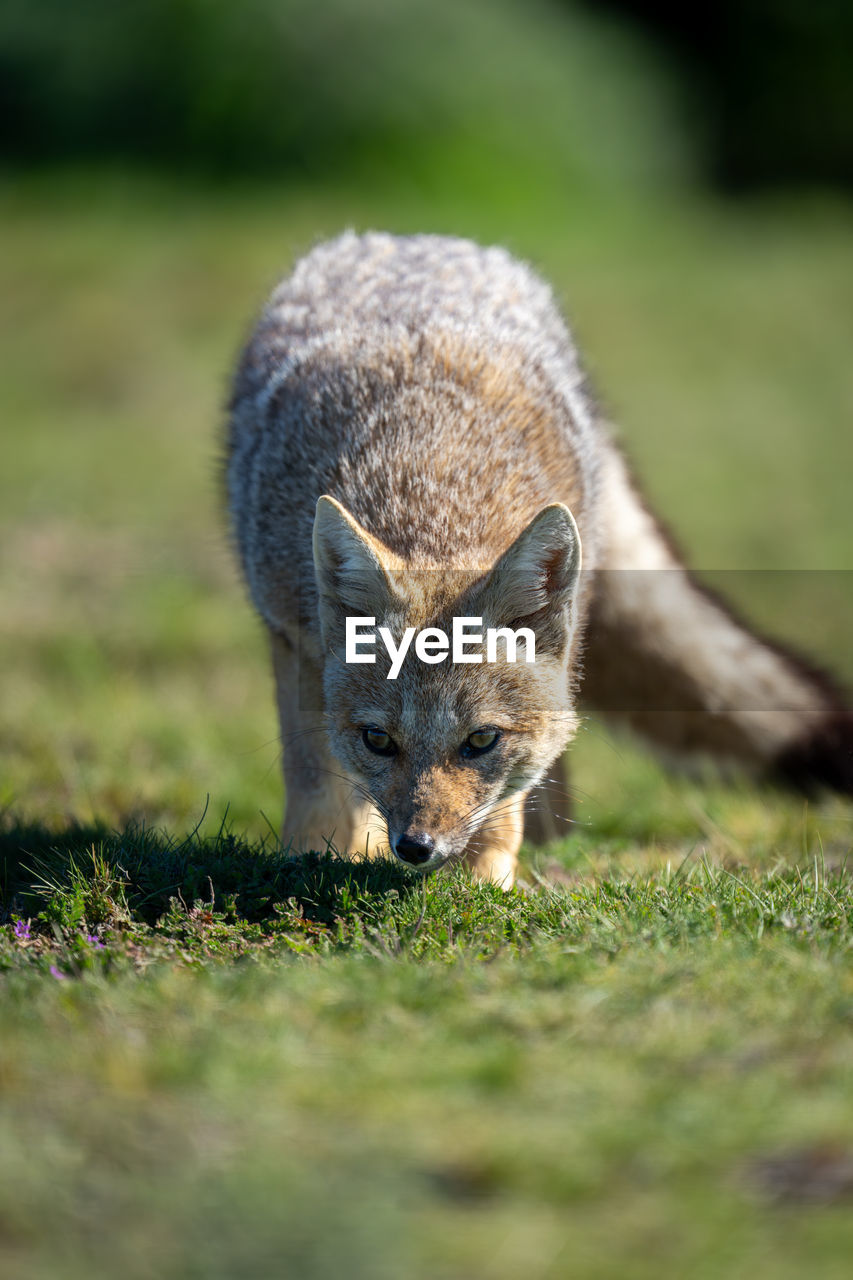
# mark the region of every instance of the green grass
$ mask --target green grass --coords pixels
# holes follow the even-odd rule
[[[329,855],[301,862],[222,836],[174,843],[149,832],[76,833],[52,844],[37,832],[18,831],[6,844],[29,849],[30,889],[20,900],[37,929],[7,929],[0,955],[7,990],[0,1055],[3,1095],[2,1228],[16,1276],[80,1275],[302,1275],[595,1276],[844,1275],[853,1236],[850,1214],[853,1062],[853,881],[843,868],[733,872],[701,861],[644,876],[581,868],[564,886],[508,895],[452,872],[423,883],[386,864],[355,867]]]
[[[263,637],[242,595],[223,531],[216,480],[218,427],[232,358],[266,289],[300,249],[345,225],[453,231],[504,242],[539,265],[569,304],[593,373],[655,500],[699,565],[752,617],[852,676],[850,591],[853,254],[846,208],[824,204],[739,207],[530,189],[494,174],[492,194],[459,186],[217,190],[98,173],[33,176],[0,189],[3,467],[0,471],[0,805],[0,1250],[15,1278],[265,1276],[594,1277],[847,1275],[852,1247],[853,1148],[850,807],[829,799],[813,804],[711,776],[673,778],[638,747],[590,721],[572,754],[577,823],[569,839],[522,859],[522,888],[508,895],[450,872],[423,882],[385,864],[351,866],[326,853],[298,863],[275,840],[282,802],[271,685]]]

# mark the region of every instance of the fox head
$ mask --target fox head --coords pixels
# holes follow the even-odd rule
[[[572,663],[576,633],[581,544],[570,509],[558,503],[544,508],[488,570],[414,570],[362,527],[334,498],[320,497],[314,524],[314,561],[324,659],[324,688],[331,749],[351,777],[368,793],[387,826],[390,849],[405,862],[428,871],[462,855],[477,834],[499,826],[502,803],[535,785],[577,730]],[[411,644],[392,679],[393,661],[384,643],[375,644],[375,661],[346,662],[346,618],[373,618],[398,648],[408,629],[438,628],[449,636],[455,617],[482,619],[482,628],[527,628],[535,635],[535,658],[527,662],[499,636],[489,661],[452,662],[452,655],[422,659]]]

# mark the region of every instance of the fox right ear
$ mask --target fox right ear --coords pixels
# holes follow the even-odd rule
[[[564,504],[554,503],[540,511],[500,558],[479,591],[477,608],[493,625],[530,626],[537,632],[537,649],[558,656],[563,652],[575,629],[575,600],[578,590],[582,557],[580,535],[571,512]]]
[[[381,617],[386,613],[393,596],[387,572],[392,557],[388,549],[376,538],[365,530],[339,502],[325,494],[317,502],[313,533],[313,551],[315,575],[319,599],[319,617],[324,644],[330,644],[334,635],[343,627],[346,616],[368,616]]]

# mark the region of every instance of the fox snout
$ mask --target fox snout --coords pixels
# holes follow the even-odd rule
[[[472,780],[461,771],[436,766],[417,778],[400,779],[396,787],[386,795],[385,815],[387,822],[389,848],[394,856],[409,867],[421,871],[434,871],[449,861],[460,858],[486,810],[489,795],[471,787]]]
[[[421,798],[416,793],[409,796],[409,803],[397,807],[392,805],[388,814],[388,841],[392,854],[408,867],[422,871],[431,871],[440,867],[450,859],[461,854],[467,839],[456,819],[456,806],[433,795],[426,804],[418,803]]]
[[[442,855],[437,846],[437,842],[430,834],[416,830],[404,832],[395,838],[391,835],[391,846],[396,856],[410,867],[423,869],[427,869],[431,862],[434,866],[439,860],[443,862],[446,855]]]

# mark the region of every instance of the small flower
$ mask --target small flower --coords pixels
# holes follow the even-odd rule
[[[56,965],[51,965],[49,971],[52,976],[56,979],[62,981],[66,980],[67,975],[60,970]]]
[[[98,950],[104,949],[105,945],[95,934],[87,934],[86,939],[89,944]]]
[[[14,937],[20,942],[31,940],[31,923],[20,919],[16,921],[14,928]]]

